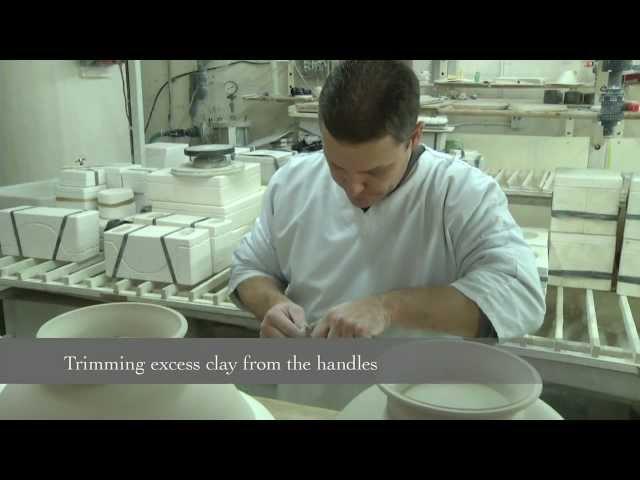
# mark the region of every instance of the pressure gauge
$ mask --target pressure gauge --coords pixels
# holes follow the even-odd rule
[[[239,87],[237,83],[233,81],[228,81],[224,83],[225,89],[225,90],[228,96],[235,95],[238,91]]]

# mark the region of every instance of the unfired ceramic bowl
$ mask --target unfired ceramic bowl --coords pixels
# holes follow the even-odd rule
[[[435,382],[416,385],[404,384],[378,384],[379,388],[387,395],[387,414],[391,419],[510,419],[537,401],[542,391],[542,381],[540,375],[528,362],[502,349],[476,342],[448,340],[431,340],[419,352],[419,362],[423,365],[441,366],[443,373],[441,378],[434,377]],[[484,379],[492,379],[491,383],[472,383],[471,379]],[[413,365],[408,368],[420,368],[420,365]],[[464,383],[455,380],[465,379]]]
[[[250,420],[259,417],[247,396],[243,394],[232,384],[64,384],[52,385],[10,384],[0,391],[0,419],[178,419],[182,420],[205,419]],[[38,338],[181,338],[187,333],[187,321],[181,313],[169,308],[152,304],[127,302],[123,303],[109,303],[77,309],[51,319],[40,328],[37,334]]]

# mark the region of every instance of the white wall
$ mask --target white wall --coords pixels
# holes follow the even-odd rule
[[[43,61],[0,61],[0,186],[56,177],[61,166],[72,162],[80,156],[85,156],[89,162],[97,164],[130,161],[129,131],[126,118],[120,73],[117,67],[110,67],[111,78],[85,79],[81,78],[78,64],[74,61],[47,60]]]

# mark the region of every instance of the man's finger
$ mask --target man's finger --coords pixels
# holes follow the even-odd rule
[[[340,337],[349,338],[353,338],[354,336],[354,328],[355,328],[352,324],[344,321],[339,332]]]
[[[298,328],[305,332],[306,322],[304,310],[299,306],[291,303],[288,307],[290,317]]]
[[[338,326],[339,325],[338,323],[334,323],[333,326],[330,327],[327,337],[328,339],[337,338],[339,337]]]
[[[288,316],[283,312],[279,312],[279,314],[272,317],[271,318],[270,324],[275,328],[282,332],[285,336],[290,337],[300,337],[305,336],[305,331],[300,329],[294,324],[293,319]]]
[[[285,335],[281,332],[272,326],[268,325],[261,328],[260,335],[261,338],[285,338]]]
[[[326,322],[325,321],[321,321],[316,325],[311,334],[312,339],[313,338],[326,338],[329,330],[329,328]]]

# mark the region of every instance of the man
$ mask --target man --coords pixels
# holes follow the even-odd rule
[[[235,250],[229,287],[235,302],[259,318],[261,337],[363,337],[444,334],[469,337],[494,336],[502,338],[522,336],[541,327],[546,307],[533,255],[508,210],[507,198],[493,179],[465,163],[420,145],[422,124],[417,121],[419,112],[419,83],[413,71],[400,61],[346,61],[336,68],[325,83],[319,101],[319,115],[324,151],[296,156],[272,177],[257,224]]]

